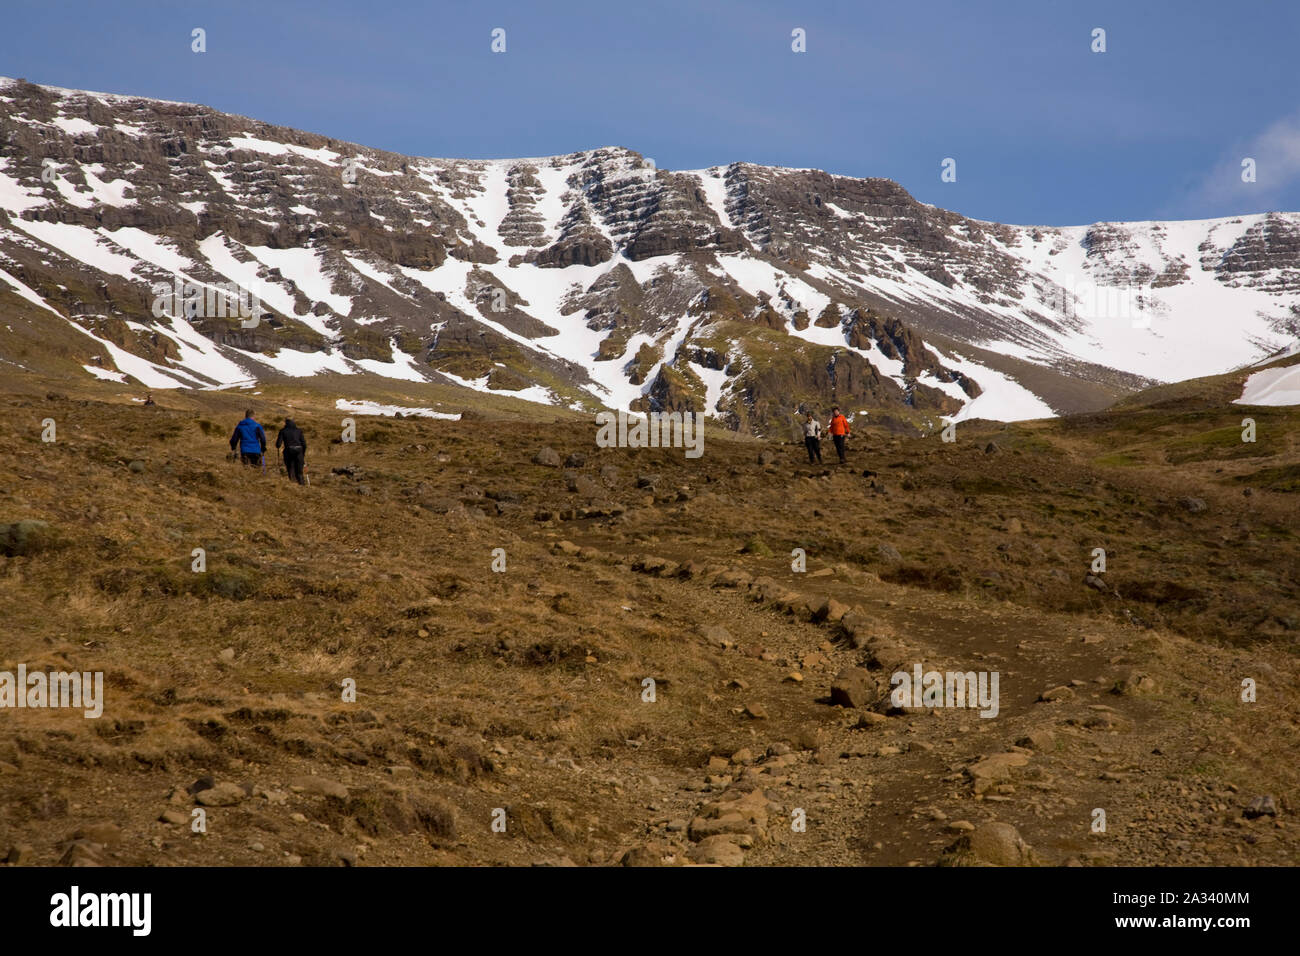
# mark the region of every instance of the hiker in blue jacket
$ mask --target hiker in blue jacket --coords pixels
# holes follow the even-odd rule
[[[241,461],[246,465],[260,466],[267,446],[265,434],[261,425],[253,419],[253,409],[246,409],[245,418],[237,424],[229,442],[233,452],[238,444]]]

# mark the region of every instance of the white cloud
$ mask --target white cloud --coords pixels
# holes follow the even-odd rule
[[[1300,110],[1276,121],[1228,155],[1193,189],[1186,204],[1197,208],[1197,215],[1218,214],[1226,215],[1277,208],[1288,191],[1300,184]],[[1244,182],[1242,161],[1247,158],[1254,159],[1256,182]]]

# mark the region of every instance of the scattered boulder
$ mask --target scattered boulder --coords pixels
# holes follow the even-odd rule
[[[104,860],[102,854],[102,845],[90,841],[74,839],[66,844],[59,862],[61,866],[82,867],[96,867],[104,865]]]
[[[1114,693],[1126,696],[1144,696],[1159,693],[1159,685],[1151,675],[1141,672],[1133,671],[1119,681],[1114,688]]]
[[[586,457],[584,454],[575,452],[568,455],[564,461],[564,468],[580,468],[586,465]]]
[[[727,834],[719,834],[705,838],[689,852],[690,860],[699,864],[730,866],[739,866],[743,864],[744,854],[740,846]]]
[[[836,674],[831,686],[831,702],[835,705],[852,708],[866,707],[871,703],[877,692],[875,680],[867,670],[857,667],[849,667],[843,669]]]
[[[1193,514],[1201,513],[1207,511],[1207,504],[1203,499],[1194,497],[1184,497],[1177,500],[1178,505],[1186,511]]]
[[[1016,740],[1016,746],[1022,747],[1039,752],[1052,751],[1055,747],[1056,735],[1049,729],[1039,729],[1031,731]]]
[[[548,446],[543,446],[533,457],[532,462],[540,466],[557,468],[561,467],[561,460],[557,452]]]
[[[73,835],[73,840],[84,840],[104,846],[111,846],[120,843],[122,838],[121,828],[115,824],[110,822],[83,825]]]
[[[1255,797],[1243,810],[1242,815],[1248,819],[1256,819],[1265,816],[1277,818],[1278,812],[1274,797],[1270,795],[1263,795]]]
[[[979,826],[964,834],[945,850],[939,865],[958,866],[1033,866],[1038,862],[1032,849],[1012,825],[1000,822],[991,822]]]
[[[7,556],[25,556],[35,554],[48,549],[53,544],[54,536],[51,527],[47,522],[38,520],[23,520],[5,525],[0,525],[0,550]]]
[[[877,548],[877,553],[882,560],[891,563],[897,563],[902,561],[902,556],[900,552],[890,544],[880,544]]]
[[[1061,685],[1041,692],[1038,698],[1038,702],[1047,702],[1068,701],[1076,698],[1076,692],[1070,687],[1065,685]]]
[[[349,792],[346,786],[336,781],[323,777],[312,775],[306,775],[293,778],[286,782],[289,788],[295,792],[335,797],[346,800]]]
[[[31,863],[34,857],[34,848],[28,844],[15,844],[10,849],[4,861],[10,865],[26,865]]]
[[[585,497],[593,498],[603,493],[603,488],[599,483],[586,475],[580,474],[571,474],[566,476],[566,483],[569,492],[578,494]]]
[[[230,782],[221,782],[208,789],[200,791],[194,795],[196,802],[204,806],[233,806],[243,801],[247,795],[242,787]]]
[[[666,854],[664,848],[647,845],[640,845],[627,850],[618,860],[620,865],[626,867],[661,867],[666,865],[664,858]]]
[[[723,648],[729,648],[735,645],[735,641],[725,627],[715,625],[703,628],[703,636],[706,641],[711,644]]]
[[[1025,766],[1029,760],[1029,755],[1015,751],[1003,753],[993,754],[984,758],[967,768],[967,772],[973,782],[975,795],[981,795],[994,785],[1010,778],[1012,769]]]
[[[834,623],[841,621],[850,609],[847,605],[832,598],[827,598],[818,603],[812,615],[813,620],[819,622],[823,621]]]

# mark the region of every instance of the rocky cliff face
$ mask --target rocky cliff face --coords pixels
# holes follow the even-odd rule
[[[548,158],[490,161],[416,158],[378,151],[197,106],[0,81],[0,310],[30,323],[70,323],[78,330],[73,359],[92,374],[157,387],[197,387],[333,371],[445,382],[567,406],[700,411],[753,433],[783,433],[802,407],[824,411],[832,401],[904,422],[948,416],[1025,417],[1098,405],[1135,384],[1207,374],[1257,359],[1294,336],[1300,299],[1300,215],[1277,214],[1195,223],[1147,223],[1040,229],[980,222],[918,202],[894,182],[745,164],[686,172],[659,170],[630,149],[608,148]],[[222,292],[257,297],[257,317],[212,307]],[[0,357],[23,367],[33,364],[29,350],[7,352],[0,332]]]

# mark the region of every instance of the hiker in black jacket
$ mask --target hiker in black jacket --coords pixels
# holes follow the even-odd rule
[[[304,484],[303,471],[306,448],[306,442],[305,437],[301,429],[297,427],[293,419],[286,419],[284,427],[280,429],[276,441],[276,449],[283,448],[283,453],[287,474],[290,480],[295,480],[300,484]]]

